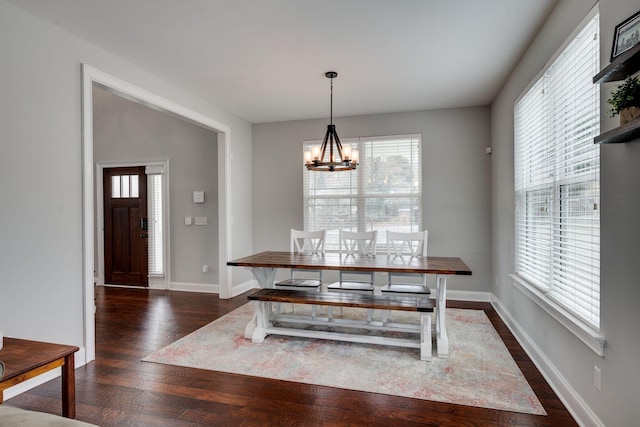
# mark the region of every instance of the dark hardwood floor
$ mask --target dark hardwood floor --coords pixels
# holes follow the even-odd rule
[[[246,303],[246,294],[227,300],[220,300],[216,295],[206,294],[97,287],[96,360],[76,370],[77,419],[103,426],[354,426],[362,425],[373,426],[572,426],[577,425],[571,416],[489,304],[449,302],[450,307],[484,309],[549,415],[538,416],[318,386],[142,362],[143,357]],[[56,414],[60,413],[60,382],[58,378],[7,401],[7,405]]]

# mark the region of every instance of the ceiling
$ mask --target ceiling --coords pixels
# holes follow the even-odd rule
[[[329,117],[330,82],[323,74],[332,69],[340,74],[334,81],[334,117],[483,105],[490,104],[557,0],[178,0],[8,0],[13,4],[157,75],[252,123],[257,123]]]

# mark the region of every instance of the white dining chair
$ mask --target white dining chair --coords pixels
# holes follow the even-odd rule
[[[282,289],[320,292],[322,286],[323,270],[290,268],[290,278],[273,284],[276,289]],[[323,255],[325,251],[324,247],[326,236],[326,230],[312,231],[306,231],[291,229],[290,236],[290,251],[293,253],[315,255]],[[315,318],[315,305],[312,310]]]
[[[341,256],[350,257],[374,257],[376,253],[377,234],[377,230],[362,232],[354,232],[343,230],[339,230],[339,250]],[[374,294],[374,271],[359,271],[339,270],[339,281],[332,283],[327,286],[327,291],[332,292],[352,293],[361,294]],[[372,310],[368,311],[368,320],[372,321]],[[333,307],[329,307],[329,317],[331,318],[333,314]]]
[[[400,257],[409,259],[413,257],[427,258],[428,230],[417,232],[401,232],[387,231],[387,257]],[[393,296],[405,296],[421,298],[428,298],[431,292],[427,284],[427,274],[414,273],[387,272],[388,281],[386,285],[381,288],[382,295]],[[388,320],[389,313],[385,312],[383,316],[383,324]]]

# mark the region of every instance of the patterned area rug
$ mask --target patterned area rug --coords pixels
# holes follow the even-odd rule
[[[473,406],[540,415],[547,415],[542,406],[483,311],[477,310],[447,309],[447,318],[450,346],[449,359],[441,359],[434,356],[431,362],[419,361],[419,349],[413,349],[291,337],[268,336],[262,344],[254,344],[243,336],[244,330],[254,311],[255,303],[251,302],[143,359],[145,361],[290,381]],[[394,321],[412,322],[415,314],[394,312]],[[344,311],[344,316],[360,316],[365,310]]]

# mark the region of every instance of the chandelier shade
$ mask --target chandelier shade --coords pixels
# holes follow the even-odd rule
[[[333,71],[325,72],[325,76],[331,80],[330,124],[327,126],[327,130],[322,143],[320,147],[315,147],[311,150],[304,153],[304,157],[305,165],[308,170],[330,172],[355,170],[358,164],[358,150],[352,150],[349,146],[343,147],[341,143],[332,120],[333,88],[333,78],[337,77],[337,73]]]

